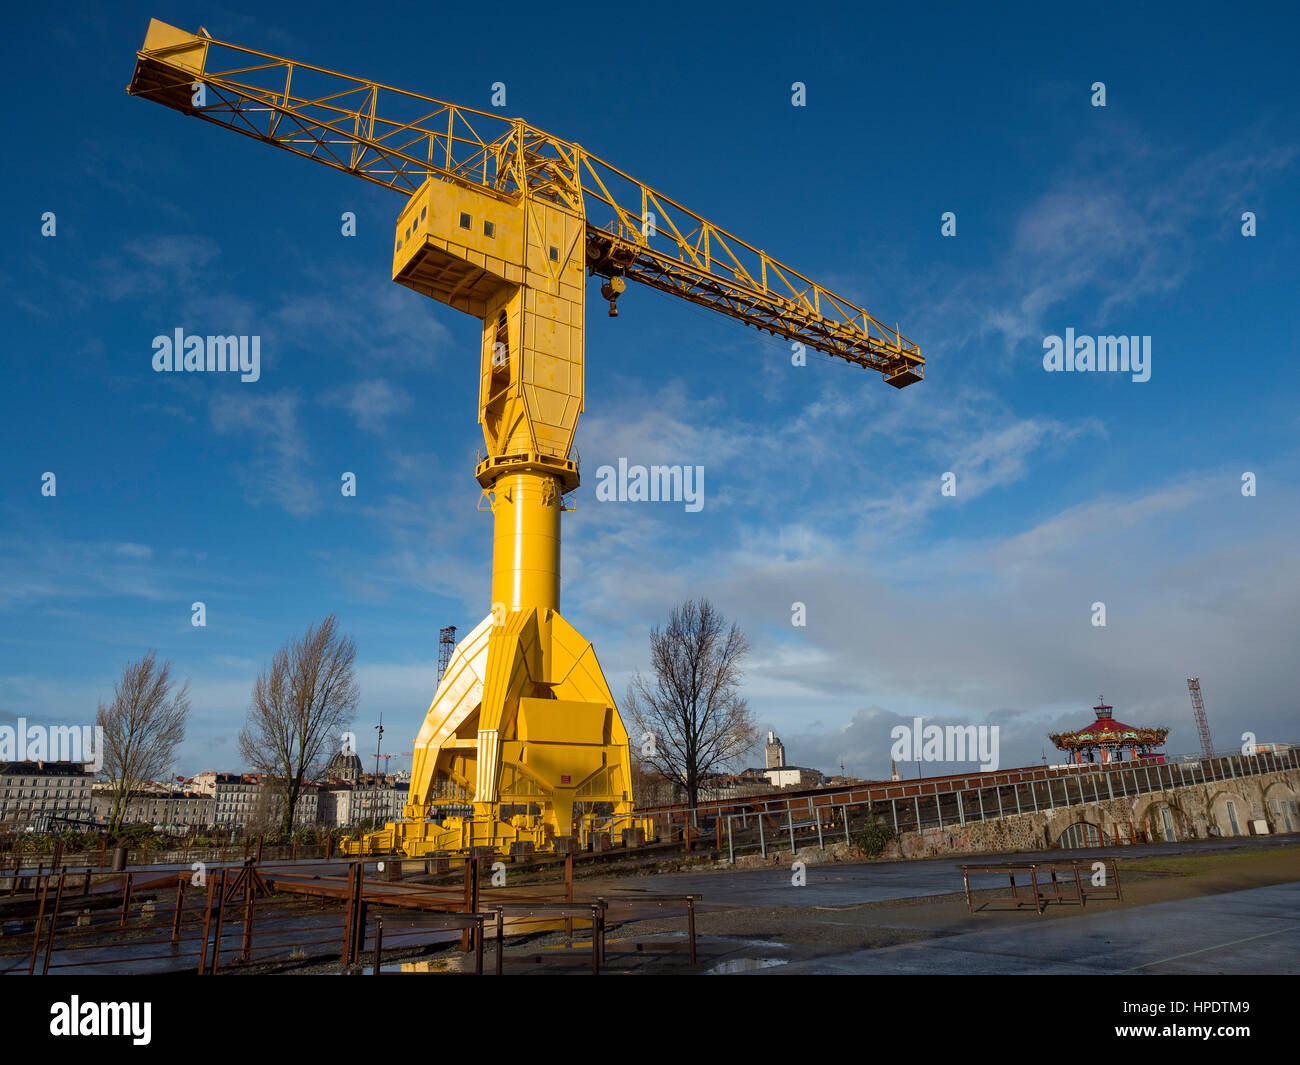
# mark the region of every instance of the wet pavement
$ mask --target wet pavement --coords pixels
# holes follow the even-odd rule
[[[609,972],[689,971],[710,974],[890,973],[1300,973],[1300,881],[1187,899],[1079,910],[1051,907],[1043,919],[1030,910],[974,927],[952,896],[962,893],[961,862],[1106,857],[1130,859],[1294,847],[1300,838],[1290,835],[1004,855],[949,855],[932,859],[884,862],[835,862],[805,866],[806,886],[792,886],[790,865],[736,870],[726,867],[628,877],[579,877],[574,890],[579,900],[601,896],[629,904],[646,895],[703,896],[696,913],[719,921],[717,928],[700,930],[700,962],[692,968],[683,957],[655,963],[653,946],[682,940],[684,923],[620,928],[626,920],[675,921],[684,912],[676,905],[659,908],[653,900],[621,910],[609,933],[613,952],[642,943],[647,953],[611,961]],[[61,932],[51,959],[51,972],[194,972],[201,926],[186,927],[179,947],[169,946],[170,914],[162,911],[149,925],[83,950],[69,950],[73,937]],[[286,959],[305,943],[304,959],[330,953],[341,936],[342,910],[336,903],[321,913],[301,905],[272,903],[259,908],[255,957]],[[424,944],[449,944],[459,940],[459,931],[433,929],[413,915],[384,913],[385,972],[402,970],[392,952]],[[546,955],[576,972],[584,968],[580,930],[573,944],[539,938],[512,949]],[[6,922],[1,946],[22,951],[0,957],[0,973],[27,971],[31,935]],[[234,963],[242,931],[238,917],[222,931],[222,969]],[[278,865],[305,875],[342,875],[344,863],[320,861]],[[786,921],[816,924],[816,941],[787,941],[777,929]],[[727,934],[723,922],[743,918],[764,928],[770,910],[773,935]],[[462,969],[464,959],[433,962],[432,969]],[[512,889],[552,893],[553,883]],[[116,924],[115,915],[99,913],[94,922]],[[167,909],[167,898],[158,893],[158,910]],[[167,867],[151,867],[149,873],[166,874]],[[555,971],[539,964],[530,971]]]
[[[702,895],[711,909],[713,904],[752,906],[847,906],[865,903],[947,895],[964,891],[959,864],[1040,859],[1057,861],[1074,857],[1166,857],[1279,846],[1295,846],[1300,840],[1300,834],[1098,848],[1075,851],[1061,850],[1007,854],[951,854],[939,858],[886,862],[808,864],[805,869],[806,885],[794,889],[790,865],[763,869],[731,871],[728,867],[708,872],[665,873],[628,879],[584,878],[578,882],[582,893],[624,898],[641,893]]]
[[[827,974],[1170,974],[1299,974],[1300,966],[1300,883],[1290,883],[1184,900],[1080,914],[1050,922],[1038,921],[1031,912],[1022,927],[1003,927],[927,940],[919,943],[848,952],[829,957],[795,960],[775,971],[786,973]]]

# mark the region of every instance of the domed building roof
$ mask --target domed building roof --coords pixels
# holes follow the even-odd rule
[[[355,783],[363,770],[361,759],[355,752],[340,751],[330,759],[325,768],[325,777],[330,780],[338,780],[351,783]]]

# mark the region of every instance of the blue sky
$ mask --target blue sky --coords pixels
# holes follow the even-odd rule
[[[795,368],[786,343],[634,285],[611,321],[588,285],[587,411],[577,433],[585,471],[625,458],[705,467],[705,506],[597,502],[590,472],[565,523],[564,614],[595,643],[616,695],[647,662],[647,633],[679,599],[704,593],[749,633],[747,694],[761,724],[781,733],[793,762],[868,775],[887,773],[890,726],[913,717],[1001,725],[1003,765],[1039,760],[1049,731],[1085,724],[1101,691],[1125,722],[1170,726],[1173,752],[1197,748],[1184,679],[1200,675],[1217,745],[1300,737],[1293,658],[1300,634],[1296,337],[1300,332],[1300,145],[1294,12],[1198,4],[973,10],[846,6],[802,18],[789,5],[590,6],[545,19],[533,5],[427,5],[402,13],[319,3],[259,9],[163,3],[47,7],[12,16],[5,66],[24,94],[8,115],[10,152],[1,179],[12,230],[0,253],[5,299],[5,387],[0,392],[0,719],[88,722],[127,661],[154,647],[191,684],[195,715],[176,770],[231,769],[253,679],[280,644],[332,610],[357,641],[363,737],[382,710],[391,750],[407,750],[433,692],[439,626],[471,627],[489,610],[490,516],[475,510],[477,323],[388,280],[398,195],[125,95],[148,18],[486,110],[494,81],[507,84],[505,110],[586,147],[868,309],[921,344],[928,378],[899,393],[872,374],[818,355]],[[152,372],[152,337],[173,331],[262,336],[260,381]],[[1151,336],[1152,378],[1044,372],[1043,337],[1074,333]],[[341,472],[357,473],[357,498],[340,496]],[[341,212],[357,213],[357,237],[340,236]],[[957,236],[940,236],[942,212],[956,212]],[[41,497],[43,472],[57,473],[57,497]],[[194,600],[206,603],[207,627],[189,624]],[[791,106],[792,82],[807,84],[807,107]],[[41,237],[44,211],[56,213],[57,236]],[[807,627],[791,626],[793,602],[806,604]],[[957,474],[957,496],[940,495],[944,472]],[[1243,472],[1257,475],[1257,496],[1241,495]],[[1257,236],[1241,235],[1244,211],[1255,212]],[[1092,625],[1093,602],[1106,603],[1107,626]],[[1091,106],[1095,81],[1106,83],[1106,107]]]

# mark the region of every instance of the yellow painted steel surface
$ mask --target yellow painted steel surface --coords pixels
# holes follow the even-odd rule
[[[522,842],[544,851],[577,832],[576,807],[605,831],[652,827],[634,816],[628,737],[593,647],[560,614],[560,514],[580,475],[570,451],[583,407],[585,281],[600,275],[611,315],[628,278],[875,371],[896,388],[921,380],[924,362],[917,346],[855,305],[580,148],[518,120],[462,107],[183,31],[152,20],[128,92],[404,193],[409,198],[396,223],[392,280],[480,320],[479,415],[485,451],[474,472],[495,522],[490,612],[457,646],[416,739],[410,791],[402,820],[350,844],[352,854],[400,849],[412,856],[484,845],[503,852]]]
[[[531,607],[559,610],[560,572],[560,490],[556,477],[529,471],[503,474],[493,485],[494,542],[492,584],[492,609],[497,616]]]

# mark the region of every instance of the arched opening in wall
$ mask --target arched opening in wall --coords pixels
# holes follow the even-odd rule
[[[1063,848],[1074,849],[1101,845],[1101,839],[1098,827],[1092,823],[1080,822],[1068,826],[1058,839],[1058,845]]]
[[[1242,835],[1236,802],[1231,799],[1225,801],[1225,811],[1231,836],[1237,836]]]
[[[1152,807],[1149,814],[1150,822],[1150,833],[1153,839],[1161,840],[1167,842],[1176,842],[1179,838],[1174,813],[1168,804],[1161,803]]]
[[[1297,815],[1297,803],[1295,799],[1281,798],[1269,798],[1266,803],[1271,816],[1273,831],[1290,833],[1300,830],[1300,819]]]

